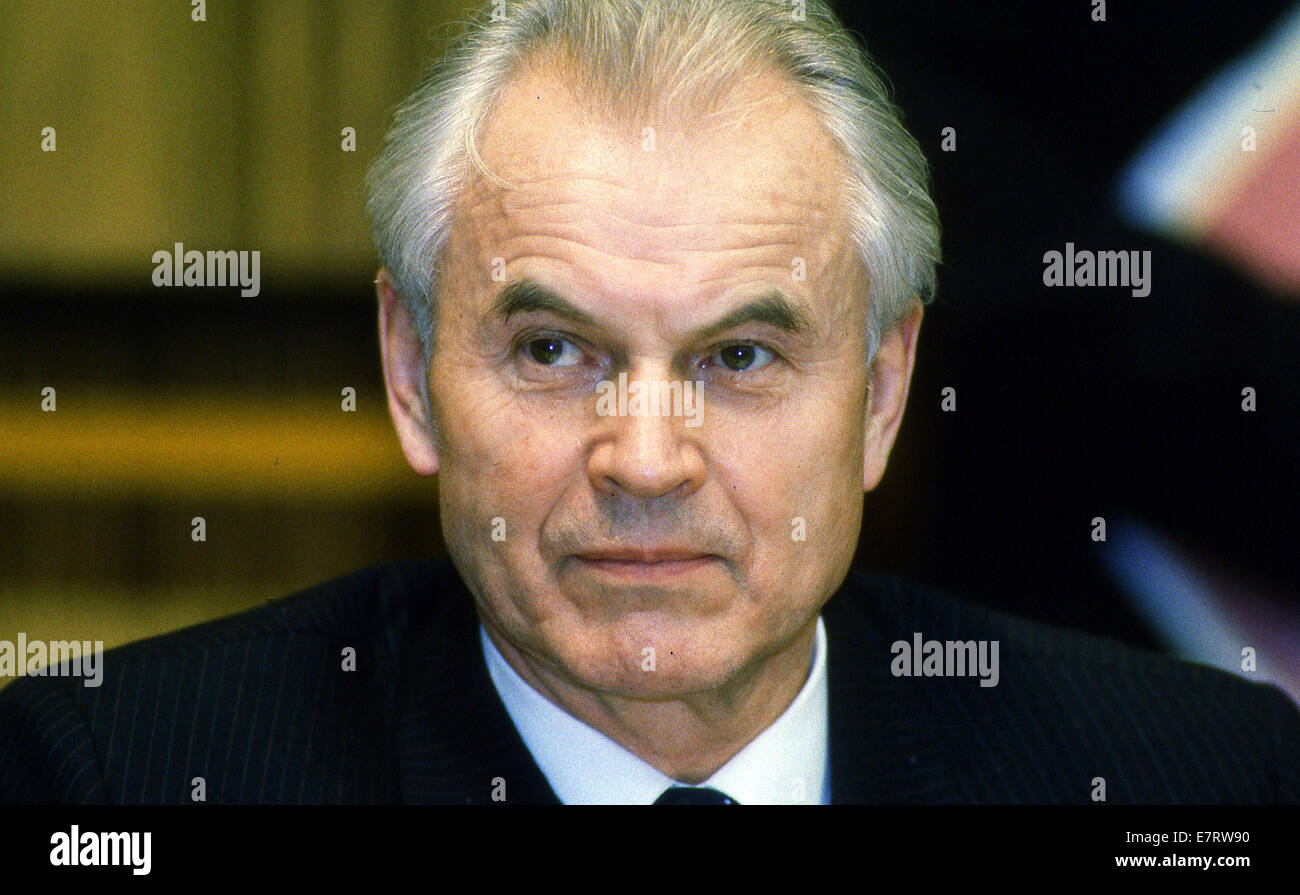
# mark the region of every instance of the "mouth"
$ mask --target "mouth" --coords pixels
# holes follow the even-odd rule
[[[578,554],[574,558],[586,569],[604,575],[635,581],[659,580],[686,575],[705,570],[722,561],[719,556],[687,550],[624,549],[618,550],[595,551]]]

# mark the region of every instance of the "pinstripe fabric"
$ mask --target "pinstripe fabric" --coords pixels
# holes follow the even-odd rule
[[[448,561],[373,566],[256,610],[105,653],[103,686],[85,689],[78,679],[32,677],[0,690],[0,803],[190,803],[196,777],[204,779],[208,803],[491,803],[494,791],[509,803],[556,803],[555,797],[521,741],[492,686],[478,648],[471,599]],[[1101,640],[988,612],[900,580],[855,571],[827,608],[833,802],[905,803],[1091,803],[1095,777],[1104,778],[1110,803],[1300,802],[1300,714],[1280,691]],[[1000,681],[983,689],[976,678],[899,678],[890,673],[892,641],[911,641],[914,631],[928,639],[1000,641]],[[342,671],[342,650],[356,649],[356,671]]]
[[[1300,712],[1280,690],[1108,641],[991,612],[894,578],[853,574],[858,583],[835,597],[826,610],[830,680],[833,802],[1092,804],[1093,778],[1104,778],[1107,803],[1300,803]],[[981,689],[976,678],[896,678],[889,673],[890,643],[911,640],[915,632],[936,640],[997,640],[1001,644],[999,685]]]

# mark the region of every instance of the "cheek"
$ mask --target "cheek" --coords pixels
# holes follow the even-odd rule
[[[762,580],[775,578],[775,586],[788,587],[801,572],[820,578],[820,570],[851,559],[861,521],[862,491],[862,419],[843,413],[842,406],[810,406],[782,414],[760,437],[732,438],[715,442],[719,483],[748,526],[753,547],[752,570]]]
[[[444,377],[435,391],[439,417],[443,420],[443,453],[439,477],[444,522],[482,532],[504,525],[506,536],[466,546],[488,547],[494,552],[514,552],[525,545],[525,539],[516,535],[527,533],[527,543],[534,544],[540,524],[579,468],[579,426],[556,410],[521,407],[519,397],[502,390],[494,375],[480,370],[435,371]]]

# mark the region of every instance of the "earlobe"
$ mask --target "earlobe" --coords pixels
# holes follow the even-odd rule
[[[424,399],[423,380],[428,374],[423,346],[415,321],[399,295],[387,271],[382,268],[375,281],[377,301],[381,358],[389,411],[407,462],[418,475],[431,476],[438,472],[439,458],[429,410]]]
[[[884,336],[869,375],[868,407],[864,435],[864,491],[874,490],[882,479],[889,455],[900,428],[914,366],[915,355],[923,313],[923,307],[918,301],[895,327]]]

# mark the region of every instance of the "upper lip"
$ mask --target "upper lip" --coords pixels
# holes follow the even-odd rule
[[[671,547],[659,548],[614,548],[581,552],[576,555],[581,559],[646,563],[658,563],[691,560],[710,557],[710,554],[691,549]]]

